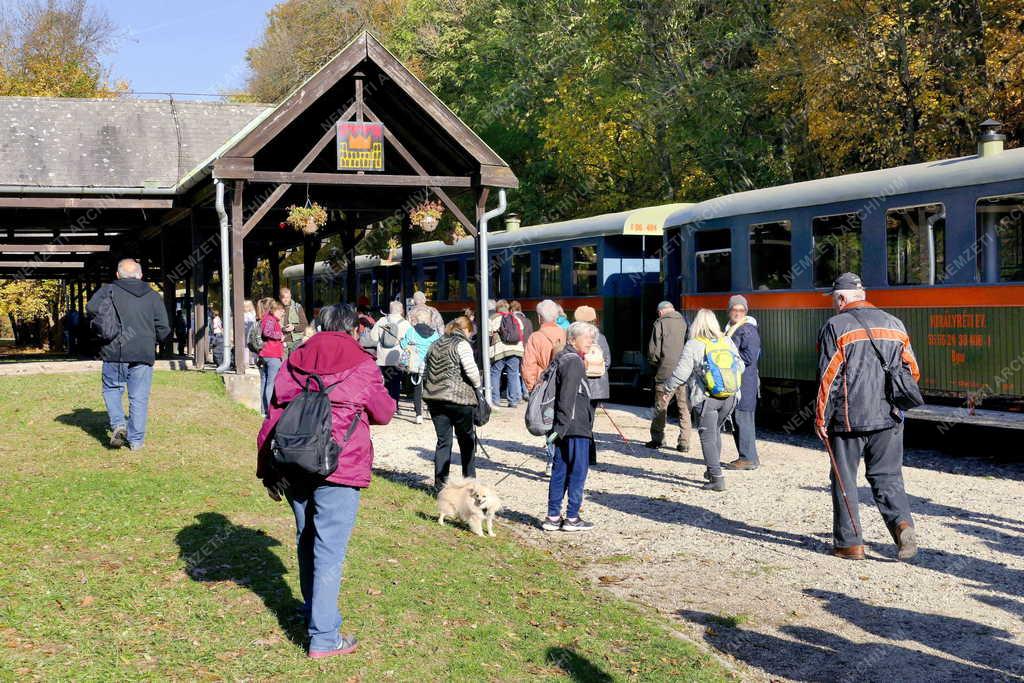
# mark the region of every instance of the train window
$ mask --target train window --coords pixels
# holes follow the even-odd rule
[[[555,249],[543,250],[539,252],[540,260],[541,290],[541,296],[560,296],[564,293],[562,291],[560,274],[561,268],[561,249]]]
[[[788,289],[792,286],[791,239],[791,225],[789,221],[778,221],[769,223],[751,224],[749,233],[751,265],[752,287],[756,290],[761,289],[765,290]]]
[[[572,251],[573,257],[572,269],[573,279],[573,295],[578,296],[592,295],[598,293],[598,280],[597,251],[595,246],[589,245],[580,247],[574,247]]]
[[[528,253],[518,253],[513,255],[512,266],[512,298],[524,298],[530,296],[531,255]]]
[[[978,265],[979,281],[989,283],[1024,280],[1024,207],[1024,196],[1012,196],[981,199],[977,204],[976,210]]]
[[[816,217],[812,220],[814,287],[830,287],[838,275],[847,272],[860,273],[862,260],[861,231],[861,217],[855,213]]]
[[[886,211],[886,229],[888,284],[896,285],[936,284],[943,281],[945,268],[944,247],[945,214],[942,203]]]
[[[467,271],[466,286],[467,298],[473,301],[476,301],[478,297],[477,288],[478,274],[477,272],[475,259],[467,259],[466,264]]]
[[[694,248],[696,263],[697,292],[718,292],[731,290],[731,231],[727,229],[698,231],[694,236]]]
[[[423,278],[424,292],[429,300],[437,300],[439,285],[439,269],[436,265],[423,268]]]
[[[446,293],[447,300],[457,300],[461,298],[461,281],[459,271],[459,265],[458,261],[447,261],[445,265]]]

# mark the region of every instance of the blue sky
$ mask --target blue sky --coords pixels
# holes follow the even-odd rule
[[[276,0],[91,0],[94,5],[105,10],[121,34],[113,49],[104,59],[114,78],[128,80],[133,91],[192,93],[215,93],[242,87],[248,71],[244,58],[246,49],[257,43],[267,23],[266,12],[276,4]]]

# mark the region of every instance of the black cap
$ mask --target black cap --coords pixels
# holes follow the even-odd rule
[[[848,272],[842,274],[836,278],[833,284],[832,292],[839,290],[863,290],[864,288],[860,277],[853,273]]]

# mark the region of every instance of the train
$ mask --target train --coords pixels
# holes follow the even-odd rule
[[[835,277],[846,270],[860,273],[870,301],[904,320],[922,371],[921,388],[928,402],[910,417],[952,424],[961,422],[1024,429],[1024,149],[1002,149],[1001,137],[989,130],[982,138],[977,154],[735,193],[695,203],[665,205],[501,231],[490,236],[491,291],[494,298],[518,299],[528,311],[540,298],[554,298],[569,312],[582,303],[596,307],[613,351],[613,384],[621,389],[643,389],[647,383],[646,343],[657,300],[672,300],[688,318],[699,308],[711,308],[724,317],[728,296],[738,293],[746,296],[762,337],[761,406],[774,414],[806,421],[816,388],[818,330],[832,312],[829,291]],[[416,286],[448,316],[474,304],[474,240],[466,238],[451,246],[435,241],[412,246]],[[397,296],[400,253],[385,259],[359,258],[359,293],[378,305]],[[294,285],[302,281],[302,266],[292,266],[283,274]]]

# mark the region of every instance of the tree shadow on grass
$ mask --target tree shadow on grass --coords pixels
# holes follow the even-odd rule
[[[614,680],[609,674],[586,658],[581,656],[571,649],[560,647],[551,647],[546,650],[546,661],[562,670],[574,681],[578,681],[582,683],[610,683]]]
[[[271,549],[282,544],[261,529],[255,529],[235,524],[220,513],[207,512],[196,515],[197,522],[182,529],[176,536],[180,557],[186,564],[185,571],[192,580],[199,582],[218,582],[229,581],[247,588],[257,595],[276,617],[283,632],[296,645],[303,646],[306,632],[301,613],[302,601],[295,598],[291,588],[284,578],[288,571],[283,562]]]
[[[78,427],[98,441],[103,446],[109,448],[109,442],[108,429],[109,419],[106,411],[99,411],[89,408],[74,408],[71,412],[60,415],[55,418],[57,422],[71,426]]]

